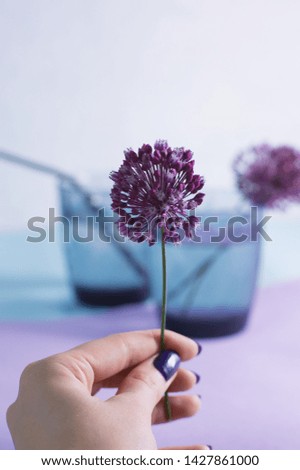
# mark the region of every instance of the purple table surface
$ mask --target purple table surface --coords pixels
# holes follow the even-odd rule
[[[299,371],[300,367],[299,315],[300,310],[300,280],[259,290],[249,323],[245,331],[234,336],[202,341],[203,349],[202,354],[185,365],[201,374],[201,380],[191,393],[200,393],[202,397],[202,410],[194,417],[156,426],[154,430],[159,446],[205,443],[212,445],[214,449],[300,449],[300,409],[299,405],[300,387]],[[0,417],[0,449],[12,449],[13,445],[6,425],[5,414],[7,407],[16,398],[19,377],[23,369],[28,363],[57,352],[65,350],[83,342],[117,332],[158,327],[159,323],[156,312],[150,304],[112,309],[109,313],[93,314],[41,322],[0,322],[0,388],[1,392]]]

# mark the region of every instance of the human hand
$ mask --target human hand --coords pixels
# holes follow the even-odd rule
[[[157,445],[151,429],[151,424],[164,423],[166,419],[163,396],[166,390],[176,392],[190,389],[197,381],[195,374],[183,368],[178,369],[179,359],[175,353],[171,354],[173,364],[165,378],[163,377],[162,360],[160,355],[160,372],[152,363],[159,352],[160,330],[148,330],[113,335],[86,343],[67,351],[33,363],[26,367],[21,377],[18,398],[7,410],[7,420],[16,449],[157,449]],[[166,349],[178,352],[182,361],[189,360],[198,354],[198,344],[191,339],[167,330],[165,336]],[[196,413],[200,406],[200,400],[198,395],[169,396],[173,419],[190,416]],[[118,387],[116,395],[104,401],[95,395],[101,388]],[[207,446],[195,445],[188,449],[207,449]]]

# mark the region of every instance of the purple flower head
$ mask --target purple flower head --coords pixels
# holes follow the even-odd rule
[[[270,207],[284,207],[289,202],[300,202],[300,152],[293,148],[288,146],[271,147],[267,143],[250,148],[238,156],[234,163],[234,170],[236,174],[238,187],[245,197],[255,204]]]
[[[157,140],[154,145],[154,150],[149,144],[144,144],[136,153],[130,148],[124,152],[125,158],[118,171],[111,173],[110,178],[115,182],[111,191],[112,203],[112,208],[120,217],[118,222],[120,233],[134,241],[140,242],[147,240],[151,246],[156,240],[157,229],[162,228],[164,241],[180,243],[180,235],[177,230],[182,229],[187,237],[191,237],[198,220],[194,215],[190,215],[189,211],[194,209],[202,203],[204,195],[201,191],[204,185],[204,177],[194,174],[194,166],[193,153],[183,148],[170,148],[166,140]]]

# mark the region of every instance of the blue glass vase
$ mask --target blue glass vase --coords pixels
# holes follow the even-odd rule
[[[140,245],[126,240],[122,240],[117,232],[115,222],[116,216],[110,208],[108,195],[97,195],[97,204],[93,203],[89,194],[84,192],[68,182],[60,184],[60,193],[62,212],[63,217],[68,226],[68,240],[64,240],[64,245],[70,280],[78,300],[85,304],[95,306],[111,306],[144,301],[149,295],[149,275],[146,268],[149,249],[144,243]]]
[[[243,207],[243,211],[236,211],[217,210],[201,213],[201,224],[192,240],[184,239],[180,245],[166,244],[168,287],[167,328],[192,337],[212,337],[233,334],[243,329],[248,321],[255,290],[260,255],[261,235],[256,233],[257,220],[261,218],[262,210],[258,208]],[[153,255],[152,282],[153,294],[159,306],[161,302],[161,288],[160,247],[155,245]]]

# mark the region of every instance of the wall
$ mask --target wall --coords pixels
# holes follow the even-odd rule
[[[272,143],[289,143],[300,147],[299,118],[300,92],[300,31],[299,26],[300,4],[294,0],[149,0],[5,0],[0,0],[0,147],[15,151],[45,163],[52,164],[81,177],[90,172],[97,184],[95,175],[106,174],[119,165],[125,147],[153,141],[157,138],[167,138],[172,145],[184,145],[193,149],[197,158],[199,170],[206,176],[207,187],[230,188],[233,184],[231,162],[236,152],[249,144],[266,140]],[[50,178],[0,162],[0,229],[25,228],[27,219],[34,215],[45,215],[56,199],[55,182]]]

